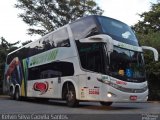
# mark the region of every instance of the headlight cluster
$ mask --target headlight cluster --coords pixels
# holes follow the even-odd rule
[[[125,88],[116,84],[115,84],[111,82],[107,84],[111,86],[114,88],[119,90],[123,92],[134,93],[141,93],[145,92],[148,88],[147,86],[143,87],[145,88],[139,89]]]
[[[149,88],[146,86],[140,89],[138,89],[126,88],[112,82],[108,80],[105,80],[97,78],[97,80],[110,86],[123,92],[134,93],[142,93],[144,92]]]

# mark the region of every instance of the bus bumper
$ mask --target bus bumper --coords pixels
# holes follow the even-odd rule
[[[123,92],[112,87],[109,87],[107,91],[108,91],[108,92],[102,95],[102,100],[100,101],[109,102],[107,101],[114,102],[143,102],[147,101],[148,97],[148,88],[145,92],[141,93],[131,93]]]

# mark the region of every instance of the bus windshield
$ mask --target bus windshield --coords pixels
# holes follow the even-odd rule
[[[111,54],[110,56],[109,73],[112,76],[125,81],[132,82],[144,82],[145,80],[145,76],[144,61],[143,54],[140,52],[133,51],[114,46],[114,50]]]
[[[133,82],[144,82],[145,80],[145,73],[144,62],[143,53],[141,52],[133,51],[126,49],[114,46],[114,48],[113,52],[109,55],[107,53],[106,44],[102,43],[82,43],[78,41],[76,43],[77,45],[81,63],[82,67],[87,70],[96,72],[104,74],[109,75],[116,78],[124,81]]]
[[[124,42],[125,43],[134,45],[139,46],[138,41],[134,33],[130,27],[126,24],[117,20],[111,18],[99,16],[98,19],[99,22],[101,26],[102,32],[102,33],[107,34],[113,38],[114,39],[118,41]]]

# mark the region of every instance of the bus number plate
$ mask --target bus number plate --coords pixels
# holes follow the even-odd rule
[[[135,101],[137,100],[137,96],[130,96],[130,100]]]

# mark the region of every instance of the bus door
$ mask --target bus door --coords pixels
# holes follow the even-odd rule
[[[57,76],[59,77],[54,78],[53,83],[52,81],[53,90],[52,94],[54,98],[60,98],[61,96],[61,82],[62,80],[61,76]]]

